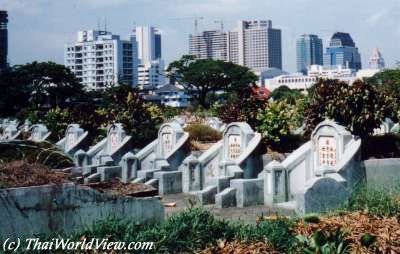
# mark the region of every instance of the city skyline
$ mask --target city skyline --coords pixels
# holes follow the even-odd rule
[[[262,1],[255,1],[250,5],[245,1],[238,0],[170,1],[152,1],[151,5],[146,1],[140,0],[134,1],[120,0],[114,1],[74,0],[66,2],[43,0],[0,0],[0,8],[7,10],[9,15],[9,61],[12,65],[35,61],[54,61],[58,63],[63,63],[63,48],[65,43],[73,41],[77,30],[97,29],[99,18],[103,28],[105,17],[108,30],[123,37],[129,37],[135,25],[145,25],[159,27],[163,35],[163,56],[167,64],[173,60],[188,52],[187,38],[194,30],[193,19],[176,20],[176,18],[200,16],[205,18],[199,21],[199,31],[217,29],[221,26],[215,20],[224,20],[225,30],[231,30],[239,20],[271,19],[275,27],[282,30],[283,69],[292,72],[296,70],[296,39],[303,34],[308,33],[316,34],[323,39],[324,45],[328,45],[329,40],[334,32],[339,31],[350,33],[361,53],[363,66],[368,66],[369,55],[376,46],[380,49],[385,59],[387,67],[394,67],[396,61],[400,59],[400,55],[397,50],[396,41],[400,40],[400,29],[397,25],[396,17],[400,16],[400,4],[395,0],[389,0],[376,6],[376,2],[370,0],[347,2],[334,1],[296,0],[270,1],[266,3]],[[309,10],[319,10],[315,14]],[[347,8],[342,8],[344,2]]]

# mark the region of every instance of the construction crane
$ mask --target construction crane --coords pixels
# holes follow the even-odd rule
[[[193,16],[191,17],[186,17],[172,18],[169,20],[194,20],[194,33],[197,34],[198,32],[198,22],[199,20],[203,20],[205,18],[203,17]]]

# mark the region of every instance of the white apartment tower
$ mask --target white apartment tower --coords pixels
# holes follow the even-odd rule
[[[268,20],[257,20],[253,21],[240,21],[235,29],[228,34],[227,57],[228,60],[260,72],[272,67],[282,69],[282,53],[281,30],[272,28],[272,21]]]
[[[136,43],[138,51],[138,58],[139,62],[138,69],[138,85],[141,89],[146,90],[153,90],[159,86],[164,85],[165,81],[164,72],[164,64],[162,58],[161,51],[161,34],[159,30],[153,27],[147,26],[137,26],[134,31],[132,38]]]
[[[194,56],[198,59],[207,59],[222,60],[227,61],[227,33],[222,31],[211,30],[209,31],[204,31],[199,34],[189,35],[189,54]]]
[[[369,60],[369,68],[372,69],[377,69],[381,70],[385,68],[385,63],[384,58],[383,58],[381,53],[378,48],[375,48],[373,51],[371,56]]]
[[[137,61],[136,44],[129,40],[121,40],[119,36],[106,31],[89,30],[85,31],[79,31],[77,35],[77,42],[65,44],[65,66],[71,70],[85,87],[89,90],[100,90],[122,83],[126,83],[133,86],[137,84]]]

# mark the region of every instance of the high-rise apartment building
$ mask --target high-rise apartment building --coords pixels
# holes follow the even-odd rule
[[[105,31],[89,30],[87,31],[79,31],[77,35],[77,40],[76,42],[65,45],[65,64],[76,76],[85,87],[90,90],[100,90],[121,83],[126,83],[133,86],[137,84],[137,55],[136,42],[131,40],[121,40],[119,36]]]
[[[254,21],[239,21],[238,26],[231,31],[227,32],[214,30],[210,31],[205,31],[199,34],[189,35],[189,54],[193,55],[201,59],[217,59],[229,61],[250,68],[257,72],[262,72],[270,68],[275,68],[282,69],[282,57],[281,30],[273,28],[271,20],[256,20]]]
[[[296,42],[297,64],[297,71],[306,74],[311,65],[323,65],[323,44],[322,40],[316,35],[306,34],[301,36]]]
[[[281,30],[272,27],[272,21],[268,20],[257,20],[253,21],[240,21],[238,25],[234,30],[229,32],[228,36],[227,51],[227,60],[247,67],[257,71],[263,71],[266,69],[274,67],[275,68],[282,69],[282,51]]]
[[[212,30],[208,31],[204,31],[199,34],[189,35],[189,54],[194,56],[199,59],[227,60],[227,33],[222,31]]]
[[[361,69],[361,57],[357,47],[356,47],[354,42],[349,33],[337,32],[332,37],[330,42],[329,47],[328,46],[324,55],[324,66],[328,67],[340,65],[346,68],[357,70]]]
[[[375,48],[373,51],[371,56],[369,60],[369,68],[372,69],[377,69],[381,70],[385,68],[385,63],[384,58],[383,58],[381,53],[378,48]]]
[[[162,59],[162,41],[161,32],[157,29],[153,27],[149,26],[137,26],[132,37],[134,41],[136,41],[138,52],[138,85],[141,89],[148,90],[153,90],[159,86],[164,85],[165,81],[164,72],[164,64]]]
[[[8,21],[8,16],[7,11],[0,10],[0,72],[6,69],[8,65],[7,61],[8,53],[8,27],[7,29]]]

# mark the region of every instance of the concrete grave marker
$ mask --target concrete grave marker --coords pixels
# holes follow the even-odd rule
[[[218,195],[218,201],[221,206],[229,204],[243,204],[240,202],[231,202],[234,195],[239,199],[251,200],[246,196],[248,192],[242,192],[243,187],[259,191],[262,186],[257,178],[258,173],[262,170],[262,162],[261,155],[257,153],[257,148],[261,140],[261,134],[254,132],[247,123],[237,122],[228,125],[223,132],[223,139],[202,154],[195,160],[191,159],[191,163],[184,163],[183,168],[183,189],[186,193],[195,191],[200,201],[210,202],[216,199],[213,196]],[[236,179],[234,187],[230,186],[233,179]],[[255,200],[259,201],[261,199],[255,199],[249,203],[245,203],[245,205],[249,204]],[[225,192],[228,187],[233,187]],[[227,199],[231,200],[228,203]],[[242,194],[243,197],[239,198]]]
[[[30,140],[37,142],[41,142],[47,139],[51,134],[45,125],[41,124],[33,124],[31,128],[31,135],[29,139]]]
[[[344,202],[353,188],[365,178],[365,173],[361,166],[360,160],[361,140],[355,137],[343,126],[341,126],[330,120],[326,120],[317,125],[311,136],[311,140],[304,144],[289,155],[285,160],[280,163],[272,162],[265,167],[264,174],[264,196],[265,203],[288,203],[301,213],[326,211],[338,206],[342,202]],[[285,180],[287,184],[282,184]]]
[[[87,142],[88,132],[86,132],[77,124],[69,124],[67,128],[65,133],[65,137],[55,144],[58,146],[62,149],[67,153],[73,156],[79,149],[86,149],[88,145]]]

